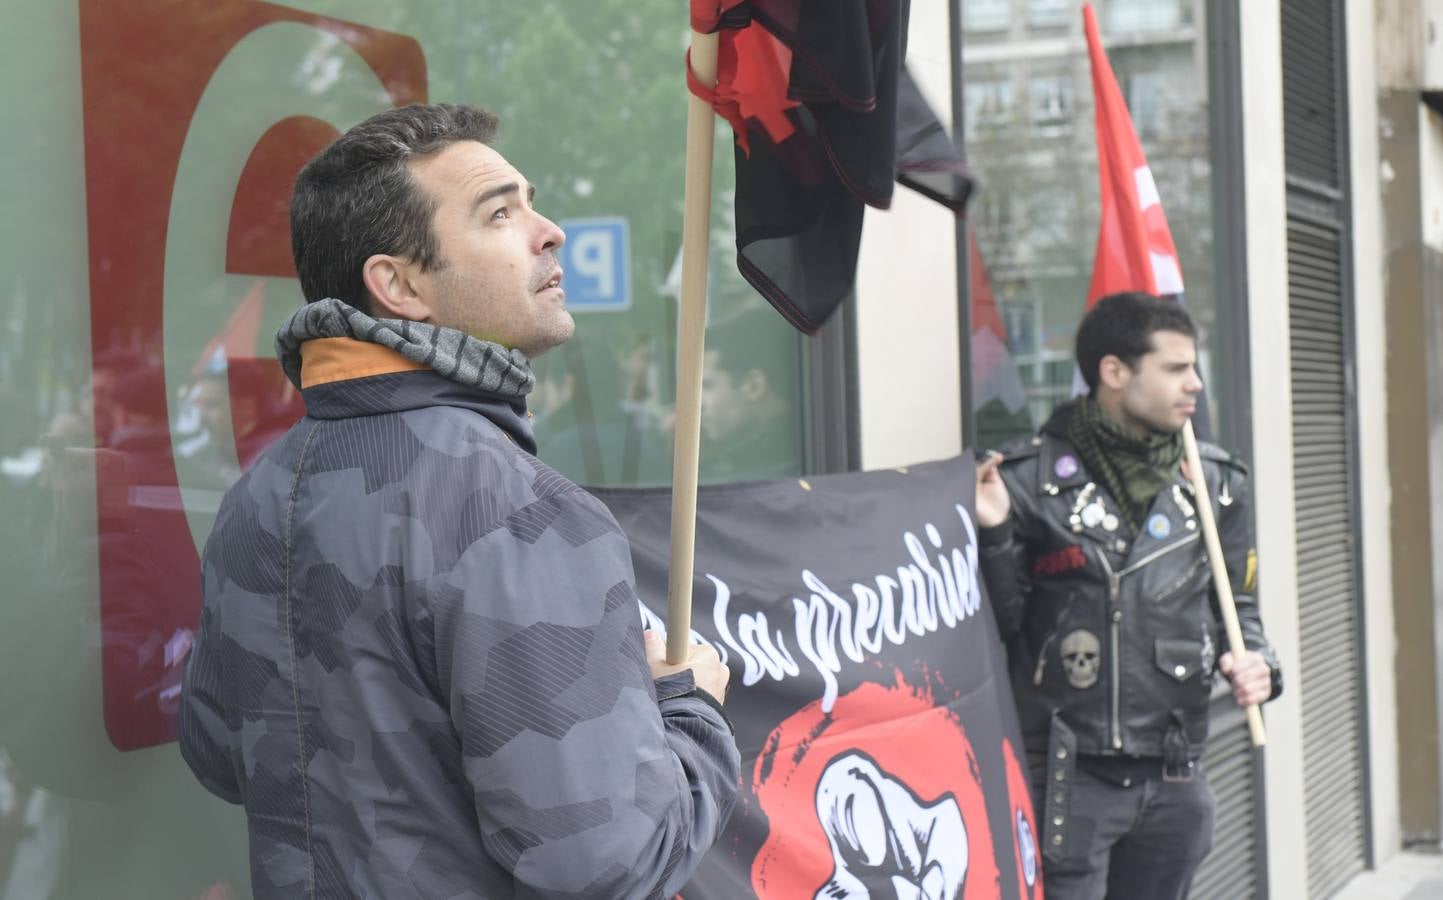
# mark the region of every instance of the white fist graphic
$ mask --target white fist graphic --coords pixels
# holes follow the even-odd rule
[[[835,866],[831,878],[815,893],[815,900],[957,900],[964,884],[968,862],[967,836],[960,807],[949,792],[926,806],[904,784],[879,768],[869,757],[854,750],[834,758],[818,780],[816,811],[830,843]]]

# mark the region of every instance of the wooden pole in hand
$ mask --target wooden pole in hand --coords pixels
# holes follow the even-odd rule
[[[706,300],[714,127],[714,113],[710,104],[688,93],[688,104],[680,310],[678,332],[670,565],[669,576],[666,660],[674,665],[686,661],[690,632],[700,431],[700,410]],[[690,66],[700,83],[712,88],[716,82],[718,34],[691,33]]]
[[[1246,650],[1218,533],[1212,505],[1205,479],[1193,427],[1190,420],[1184,425],[1183,436],[1189,478],[1192,484],[1212,572],[1213,581],[1231,652],[1236,662]],[[1250,705],[1245,708],[1253,747],[1263,747],[1267,741],[1260,711],[1257,705]]]

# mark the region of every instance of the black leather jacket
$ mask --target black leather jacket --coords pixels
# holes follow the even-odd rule
[[[1013,509],[1007,523],[980,531],[981,569],[1008,654],[1010,672],[1026,745],[1035,752],[1046,748],[1052,715],[1056,714],[1076,733],[1078,753],[1161,756],[1182,737],[1189,760],[1201,755],[1207,732],[1208,704],[1217,658],[1227,647],[1191,489],[1181,473],[1155,497],[1139,534],[1132,534],[1112,496],[1088,472],[1066,434],[1072,406],[1061,406],[1038,435],[1005,449],[1001,472]],[[1263,653],[1273,668],[1273,697],[1282,689],[1276,658],[1264,637],[1255,595],[1256,564],[1246,468],[1216,447],[1202,443],[1200,451],[1246,646]]]

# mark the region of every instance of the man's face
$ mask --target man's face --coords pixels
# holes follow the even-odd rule
[[[1135,371],[1123,366],[1120,396],[1123,424],[1134,429],[1170,433],[1178,432],[1196,411],[1197,397],[1203,386],[1196,372],[1196,348],[1194,339],[1182,333],[1170,331],[1159,331],[1152,334],[1153,351],[1142,356]]]
[[[560,228],[532,208],[532,186],[493,148],[474,141],[459,141],[432,155],[412,160],[409,166],[420,187],[435,200],[433,229],[439,244],[441,265],[417,276],[419,293],[432,311],[431,323],[455,328],[482,339],[492,341],[534,357],[570,339],[576,326],[565,305],[556,251],[565,240]]]

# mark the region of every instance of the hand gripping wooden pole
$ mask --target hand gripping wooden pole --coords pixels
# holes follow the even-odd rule
[[[674,450],[666,660],[676,665],[687,659],[690,631],[700,433],[701,396],[713,159],[714,111],[708,102],[688,93],[688,104],[680,309],[678,331]],[[711,88],[716,83],[718,34],[691,33],[690,66],[698,81]]]
[[[1212,573],[1213,581],[1231,652],[1236,662],[1246,650],[1219,537],[1217,527],[1191,420],[1184,425],[1183,436],[1189,478],[1193,486],[1197,507]],[[1259,707],[1254,704],[1245,707],[1253,747],[1263,747],[1267,741]]]

